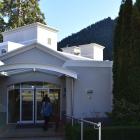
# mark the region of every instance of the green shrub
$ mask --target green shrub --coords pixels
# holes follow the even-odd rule
[[[124,126],[126,127],[120,126],[116,126],[112,127],[106,127],[102,128],[102,140],[139,140],[140,138],[140,126]],[[74,125],[73,127],[69,124],[67,125],[66,126],[66,130],[65,128],[66,134],[65,132],[66,136],[66,140],[80,140],[80,125]],[[89,126],[91,127],[84,127],[84,140],[98,140],[98,130],[96,130],[92,127],[94,126]]]

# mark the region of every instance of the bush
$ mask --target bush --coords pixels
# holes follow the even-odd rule
[[[140,138],[140,126],[115,126],[113,127],[106,127],[102,128],[102,140],[139,140]],[[80,125],[74,125],[73,127],[69,124],[67,125],[66,126],[65,132],[66,136],[66,140],[80,140]],[[98,140],[98,130],[95,130],[91,125],[90,127],[86,126],[85,128],[84,126],[84,140]]]

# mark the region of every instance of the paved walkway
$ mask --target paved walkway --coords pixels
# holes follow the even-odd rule
[[[25,126],[18,127],[15,125],[9,125],[5,127],[2,128],[4,129],[0,129],[0,140],[46,140],[44,139],[51,140],[64,140],[64,128],[62,127],[61,126],[56,133],[54,130],[54,126],[52,126],[46,131],[43,130],[42,127],[37,127],[39,126],[35,127],[34,126],[30,127],[23,127]]]
[[[51,138],[47,137],[43,138],[41,137],[37,137],[39,138],[0,138],[0,140],[65,140],[62,138],[56,138],[52,137],[54,138],[50,137]]]

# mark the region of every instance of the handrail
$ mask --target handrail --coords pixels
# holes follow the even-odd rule
[[[65,114],[66,117],[72,119],[72,127],[74,123],[73,119],[74,120],[77,120],[81,122],[81,140],[83,140],[83,129],[84,123],[88,123],[89,124],[94,125],[94,129],[98,129],[98,139],[101,140],[101,122],[96,123],[94,122],[82,119],[79,119],[72,116],[66,115]]]

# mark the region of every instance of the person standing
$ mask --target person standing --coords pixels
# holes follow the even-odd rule
[[[50,101],[50,97],[49,99],[48,95],[45,95],[44,99],[43,97],[42,105],[41,114],[43,115],[44,119],[44,124],[43,129],[46,130],[48,129],[48,125],[50,118],[52,114],[52,105]]]

